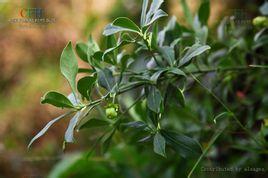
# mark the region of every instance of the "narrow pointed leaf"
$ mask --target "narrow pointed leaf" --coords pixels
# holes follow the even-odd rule
[[[143,0],[142,10],[141,17],[140,25],[143,27],[145,25],[146,19],[146,14],[148,7],[149,0]]]
[[[144,129],[149,126],[144,122],[142,121],[134,121],[133,122],[123,123],[122,126],[129,128],[140,129]]]
[[[78,121],[79,122],[81,114],[81,111],[78,111],[70,121],[67,129],[65,133],[65,139],[66,143],[73,143],[74,141],[74,130],[77,125]]]
[[[177,68],[173,67],[167,70],[169,71],[166,72],[177,75],[178,76],[182,76],[186,77],[186,74],[181,70]]]
[[[211,49],[210,46],[206,45],[195,44],[191,47],[190,47],[186,53],[180,61],[179,64],[179,66],[182,66],[188,63],[195,57],[201,54],[210,49]]]
[[[161,134],[163,135],[166,140],[167,144],[175,151],[180,155],[185,158],[192,157],[197,157],[201,155],[202,154],[202,150],[199,143],[193,139],[185,135],[177,133],[164,130],[161,130]]]
[[[108,36],[115,34],[122,31],[127,31],[129,30],[121,27],[115,26],[111,24],[108,24],[105,28],[103,34],[103,35]]]
[[[70,114],[70,112],[65,114],[64,114],[52,120],[38,133],[30,142],[28,146],[29,149],[33,143],[39,138],[45,134],[52,125],[65,117]]]
[[[146,24],[148,24],[151,20],[152,17],[160,7],[164,1],[165,0],[153,0],[151,4],[150,8],[146,16]]]
[[[152,75],[150,79],[152,82],[157,83],[157,82],[159,78],[163,73],[167,71],[167,69],[160,69],[160,70],[156,72]]]
[[[145,26],[149,26],[150,25],[160,18],[163,17],[168,16],[168,14],[162,10],[160,9],[158,9],[155,13],[152,18],[149,22],[145,24]]]
[[[166,143],[165,139],[160,133],[156,133],[154,137],[154,152],[164,157],[166,157],[165,149],[166,145]]]
[[[160,109],[162,101],[162,97],[160,92],[157,88],[153,86],[153,87],[150,88],[149,93],[147,99],[147,105],[149,109],[157,113],[161,112],[160,111]]]
[[[168,46],[164,46],[159,48],[159,52],[161,53],[164,58],[168,63],[170,66],[173,66],[175,61],[175,54],[174,49]]]
[[[110,91],[112,91],[113,87],[114,89],[115,84],[115,80],[114,78],[111,70],[107,68],[104,69],[99,71],[98,72],[98,81],[100,85],[101,86],[107,90]]]
[[[184,12],[184,18],[185,16],[187,23],[188,21],[188,24],[192,26],[193,24],[193,17],[188,5],[186,1],[187,0],[180,0],[183,12]]]
[[[100,49],[97,43],[93,38],[91,35],[90,35],[88,39],[87,47],[88,45],[87,52],[87,58],[89,63],[92,64],[92,60],[91,62],[93,56],[96,52],[100,51]]]
[[[116,50],[123,46],[127,45],[135,41],[128,41],[124,40],[120,42],[120,43],[113,47],[106,50],[103,55],[102,58],[102,60],[105,60],[107,56],[108,55],[112,53]]]
[[[110,123],[108,121],[100,119],[93,119],[95,118],[91,119],[82,125],[80,126],[79,130],[84,129],[86,129],[98,127],[108,126]]]
[[[185,107],[185,98],[184,94],[182,90],[178,88],[178,92],[177,90],[178,93],[177,94],[179,102],[182,107]]]
[[[203,1],[199,9],[198,14],[198,18],[200,22],[202,25],[206,25],[208,21],[210,14],[210,0],[203,0]]]

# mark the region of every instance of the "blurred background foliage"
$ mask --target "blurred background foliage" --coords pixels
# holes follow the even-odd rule
[[[19,177],[119,177],[131,177],[135,178],[144,177],[185,177],[185,174],[193,164],[195,160],[184,160],[178,157],[169,157],[169,159],[163,159],[156,155],[150,149],[144,149],[142,145],[136,147],[127,144],[114,144],[109,152],[101,157],[94,153],[89,156],[87,154],[99,131],[82,132],[76,145],[69,145],[64,154],[61,145],[63,140],[62,136],[67,123],[63,121],[54,127],[41,139],[35,145],[29,152],[26,146],[35,133],[39,130],[50,120],[63,112],[48,106],[39,105],[40,97],[48,90],[58,90],[66,93],[70,92],[67,84],[59,72],[59,60],[62,49],[69,40],[76,42],[81,40],[85,41],[90,33],[102,46],[105,42],[101,35],[105,25],[118,16],[126,16],[138,22],[141,8],[142,0],[86,0],[82,1],[66,0],[0,0],[0,111],[0,178]],[[193,86],[191,96],[188,105],[193,107],[175,111],[170,117],[174,122],[175,127],[188,132],[198,132],[202,130],[208,130],[213,126],[212,119],[208,122],[208,118],[213,118],[215,111],[221,110],[215,102],[198,87]],[[241,117],[248,117],[247,100],[254,100],[256,96],[264,98],[264,102],[268,105],[267,99],[268,95],[264,95],[268,85],[268,81],[264,81],[263,76],[257,77],[259,73],[255,73],[254,82],[243,83],[245,74],[236,74],[232,73],[226,78],[216,78],[225,81],[221,84],[228,86],[234,93],[232,108],[240,109]],[[267,156],[260,157],[250,153],[245,158],[243,151],[233,150],[228,152],[229,147],[225,147],[225,143],[233,139],[229,132],[225,132],[217,142],[222,150],[212,149],[209,154],[210,160],[206,160],[207,167],[216,162],[218,166],[232,165],[237,167],[242,166],[267,167]],[[229,15],[235,9],[242,9],[251,19],[259,14],[258,9],[263,2],[259,0],[211,0],[211,15],[209,21],[210,37],[216,36],[217,28],[223,18]],[[8,19],[19,18],[19,10],[26,7],[40,7],[44,9],[47,17],[56,18],[56,22],[42,27],[30,27],[24,28],[10,23]],[[163,9],[171,15],[175,15],[181,24],[186,24],[181,7],[178,0],[166,0]],[[216,177],[235,177],[234,173],[219,172],[208,174],[199,171],[198,177],[207,176]],[[187,0],[192,12],[196,12],[201,1],[197,0]],[[241,173],[240,177],[267,177],[267,175],[251,173]],[[202,143],[208,142],[211,136],[210,132],[204,132]],[[251,124],[258,128],[261,124],[252,120]],[[196,123],[189,127],[185,128],[188,121]],[[185,118],[185,120],[179,123],[174,120],[178,118]],[[207,76],[207,82],[218,82],[211,80],[212,76]],[[216,159],[215,156],[220,151],[224,153]],[[267,114],[267,107],[263,109],[262,114]],[[247,92],[252,90],[253,86],[254,93]],[[258,108],[258,103],[253,106]],[[233,57],[239,57],[235,53]],[[217,89],[222,90],[221,85]],[[238,135],[240,133],[230,133]]]

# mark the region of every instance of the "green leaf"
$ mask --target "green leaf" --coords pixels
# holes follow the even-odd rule
[[[103,53],[102,51],[99,51],[93,54],[95,55],[92,56],[92,60],[91,63],[94,67],[101,68],[101,65]]]
[[[79,68],[78,71],[78,73],[87,73],[91,74],[95,72],[93,69],[83,68]]]
[[[178,88],[178,93],[177,94],[179,102],[182,107],[185,107],[185,98],[184,94],[182,90]]]
[[[104,35],[107,36],[120,32],[125,31],[133,32],[139,34],[140,34],[140,28],[132,21],[128,18],[124,17],[119,17],[111,24],[107,25],[104,30]]]
[[[113,137],[113,136],[115,133],[116,129],[112,129],[112,130],[108,132],[103,136],[101,141],[103,145],[102,144],[103,148],[102,146],[102,151],[103,153],[107,152],[108,149],[111,143],[111,141]]]
[[[170,47],[174,48],[176,45],[182,41],[182,38],[178,38],[174,40],[173,41],[170,45]]]
[[[210,46],[206,45],[195,44],[191,47],[190,47],[186,53],[180,61],[179,64],[180,67],[188,63],[195,57],[201,54],[210,49],[211,49]]]
[[[82,111],[78,111],[70,121],[67,129],[65,133],[65,141],[68,143],[73,143],[74,141],[74,130],[78,123],[79,122]]]
[[[207,25],[208,20],[210,15],[210,0],[203,0],[203,1],[199,9],[198,14],[198,18],[202,25]]]
[[[90,34],[88,41],[87,57],[88,60],[90,64],[94,65],[94,62],[93,64],[92,59],[95,53],[99,51],[100,51],[100,49],[97,43]]]
[[[113,24],[108,24],[104,29],[103,35],[108,36],[115,34],[122,31],[129,31],[127,29],[112,25]]]
[[[120,17],[115,20],[114,21],[112,24],[115,26],[121,27],[127,29],[131,30],[131,31],[139,33],[140,31],[140,29],[133,21],[126,17]]]
[[[154,152],[164,157],[166,157],[165,149],[166,143],[165,139],[160,133],[156,133],[154,137],[154,143],[153,141],[154,145]]]
[[[76,46],[76,52],[80,59],[81,59],[85,62],[88,62],[87,53],[88,48],[87,44],[80,42],[81,43],[77,43]]]
[[[108,57],[106,56],[112,53],[116,50],[121,47],[129,44],[135,41],[121,40],[123,41],[118,42],[120,43],[115,46],[106,50],[103,55],[102,58],[102,60],[104,60]],[[115,63],[114,61],[113,63]]]
[[[143,0],[142,11],[141,15],[141,19],[140,24],[142,28],[145,24],[146,22],[146,14],[148,6],[149,1],[147,0]]]
[[[144,24],[143,23],[142,27],[145,27],[150,25],[158,19],[162,17],[167,16],[167,12],[166,14],[163,10],[159,9],[162,4],[165,1],[161,0],[153,0],[153,2],[152,2],[149,10],[147,14],[146,15],[146,20]]]
[[[229,117],[232,116],[232,113],[228,112],[224,112],[222,113],[221,113],[216,116],[215,116],[213,120],[216,125],[217,121],[217,120],[225,116]]]
[[[160,109],[162,101],[162,97],[160,92],[156,87],[152,86],[153,87],[150,87],[148,96],[147,97],[147,105],[149,109],[157,113],[161,112],[160,111]]]
[[[171,68],[169,68],[167,72],[170,73],[174,74],[178,76],[182,76],[187,77],[185,73],[181,70],[177,68],[173,67]]]
[[[116,46],[117,45],[117,41],[115,35],[110,35],[106,37],[106,48],[108,49]]]
[[[108,121],[100,119],[95,119],[93,118],[87,121],[87,122],[80,126],[79,130],[84,129],[94,128],[97,127],[101,127],[110,125],[110,123]]]
[[[70,41],[64,49],[61,56],[60,61],[60,66],[61,72],[67,80],[69,83],[71,87],[73,92],[75,93],[76,89],[76,78],[78,71],[78,64],[75,55],[73,51],[72,44]]]
[[[35,136],[34,137],[30,142],[28,146],[28,150],[34,142],[39,138],[45,134],[51,126],[68,115],[72,112],[70,112],[65,114],[64,114],[50,121],[39,133]]]
[[[161,69],[159,70],[152,75],[150,79],[152,82],[156,84],[159,78],[163,73],[167,71],[167,69]]]
[[[74,108],[73,104],[71,102],[67,97],[60,93],[52,91],[48,92],[41,98],[41,103],[44,104],[50,104],[57,107],[64,108]]]
[[[153,27],[151,28],[153,29],[152,32],[152,36],[151,45],[150,45],[153,49],[157,49],[158,45],[158,35],[159,31],[158,27],[158,23],[154,23]]]
[[[186,1],[187,0],[180,0],[183,12],[184,12],[184,17],[185,17],[187,22],[188,22],[189,25],[193,26],[193,19],[192,14]]]
[[[112,90],[114,87],[116,83],[111,70],[107,68],[105,68],[103,69],[98,71],[98,82],[100,85],[101,86],[107,90],[108,91],[112,91]]]
[[[182,134],[177,133],[164,130],[161,130],[160,132],[165,139],[168,145],[175,151],[180,155],[185,158],[190,157],[197,157],[201,155],[202,154],[202,150],[199,143],[193,139],[189,137]]]
[[[158,9],[153,16],[151,20],[147,23],[146,24],[145,26],[149,26],[150,25],[160,18],[163,17],[169,16],[168,15],[168,14],[162,10],[160,9]]]
[[[174,66],[175,58],[175,54],[174,49],[168,46],[162,46],[164,47],[160,47],[159,50],[159,51],[162,55],[167,61],[170,66]]]
[[[134,122],[123,123],[122,126],[129,128],[142,129],[144,129],[149,126],[144,122],[142,121],[132,121]]]
[[[77,88],[81,95],[87,99],[88,101],[90,98],[90,94],[93,87],[96,81],[96,77],[95,76],[93,77],[87,76],[83,78],[82,78],[78,81]]]

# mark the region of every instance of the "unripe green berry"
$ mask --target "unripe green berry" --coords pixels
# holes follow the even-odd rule
[[[259,27],[268,27],[268,18],[263,16],[259,16],[253,19],[253,25]]]
[[[118,110],[119,106],[116,104],[109,104],[106,109],[105,111],[107,118],[111,119],[115,119],[118,115]]]

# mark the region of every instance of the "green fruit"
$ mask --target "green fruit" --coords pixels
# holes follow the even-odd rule
[[[254,26],[263,27],[268,27],[268,18],[263,16],[259,16],[253,19],[253,24]]]
[[[106,109],[105,111],[107,118],[111,119],[115,119],[118,115],[118,110],[119,106],[116,104],[109,104]]]

